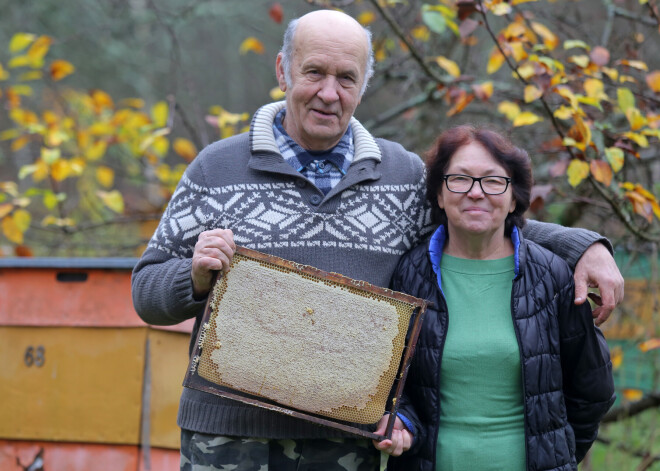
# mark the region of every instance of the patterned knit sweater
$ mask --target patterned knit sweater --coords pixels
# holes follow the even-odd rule
[[[132,281],[133,299],[136,311],[145,322],[156,325],[171,325],[193,317],[197,319],[192,339],[196,336],[205,301],[193,300],[190,275],[192,254],[199,233],[214,228],[230,228],[237,244],[294,261],[382,286],[388,286],[391,275],[401,255],[414,246],[432,229],[429,208],[425,201],[424,168],[421,159],[398,144],[371,136],[355,118],[351,120],[355,150],[354,160],[343,179],[326,195],[283,160],[272,133],[273,119],[285,102],[265,105],[255,113],[249,132],[216,142],[203,150],[186,170],[145,252],[135,268]],[[181,400],[178,419],[179,427],[204,433],[271,438],[313,438],[343,436],[341,432],[195,390],[185,388]],[[586,247],[602,238],[590,231],[564,229],[557,225],[528,223],[527,236],[542,244],[547,243],[573,266]]]

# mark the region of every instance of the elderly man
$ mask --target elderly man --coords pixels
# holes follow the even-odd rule
[[[291,22],[285,34],[283,47],[276,60],[276,74],[281,89],[286,92],[286,102],[268,104],[256,111],[249,132],[211,144],[190,164],[145,252],[134,271],[132,283],[135,308],[145,322],[161,325],[174,324],[195,316],[194,340],[215,270],[228,270],[236,243],[277,256],[386,287],[399,257],[432,230],[424,196],[423,165],[419,157],[395,143],[371,136],[353,116],[372,73],[370,34],[349,16],[335,11],[315,11]],[[222,469],[306,469],[377,470],[380,456],[370,442],[284,415],[190,389],[183,390],[177,422],[182,429],[182,470]],[[526,236],[550,247],[576,268],[577,302],[585,302],[587,285],[598,286],[605,301],[599,321],[604,320],[622,295],[622,279],[606,246],[608,242],[595,233],[530,221]]]

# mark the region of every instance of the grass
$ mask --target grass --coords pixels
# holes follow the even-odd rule
[[[660,409],[650,409],[637,416],[613,423],[602,425],[598,438],[609,442],[609,445],[599,440],[595,443],[586,459],[580,466],[580,471],[589,471],[593,470],[604,471],[633,471],[637,470],[660,471]],[[638,455],[648,455],[648,460],[654,459],[652,463]]]

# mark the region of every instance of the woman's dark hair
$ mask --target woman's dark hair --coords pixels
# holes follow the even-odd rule
[[[445,190],[443,178],[453,156],[460,148],[475,142],[483,146],[499,164],[505,168],[511,178],[512,191],[516,206],[513,212],[508,215],[505,221],[505,231],[508,235],[514,226],[523,227],[525,223],[524,214],[530,204],[530,197],[533,181],[530,158],[526,151],[513,145],[510,140],[492,129],[470,125],[461,125],[449,129],[443,132],[426,155],[426,168],[427,172],[426,189],[426,196],[432,207],[432,219],[434,223],[447,225],[447,217],[445,211],[438,206],[437,199],[438,190]]]

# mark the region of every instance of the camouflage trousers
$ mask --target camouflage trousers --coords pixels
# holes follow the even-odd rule
[[[380,452],[375,449],[369,439],[290,439],[276,440],[217,436],[182,430],[181,439],[181,458],[180,471],[378,471],[380,466]]]

